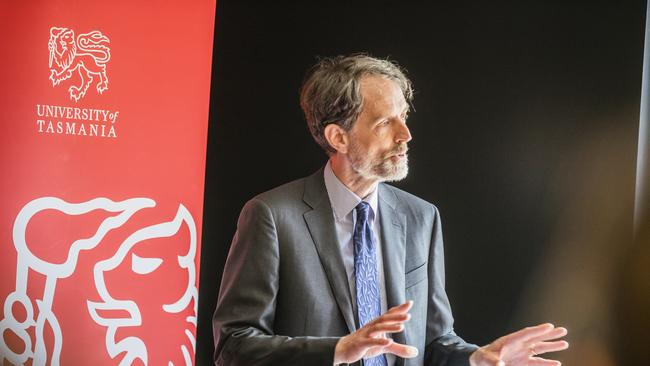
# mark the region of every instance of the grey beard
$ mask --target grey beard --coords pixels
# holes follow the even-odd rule
[[[353,154],[348,157],[352,168],[355,172],[365,179],[376,180],[380,182],[390,182],[399,181],[405,178],[408,174],[408,157],[406,157],[401,161],[395,164],[388,159],[384,160],[380,163],[375,165],[373,161],[367,161],[365,162],[359,158],[362,154],[357,151],[353,151]]]
[[[408,159],[406,156],[403,160],[396,164],[392,164],[389,160],[385,161],[381,164],[383,173],[380,175],[382,179],[379,181],[388,182],[393,182],[402,180],[407,177],[408,173]]]

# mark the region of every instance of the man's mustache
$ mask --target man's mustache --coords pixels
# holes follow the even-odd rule
[[[395,156],[393,155],[405,154],[409,150],[407,145],[408,144],[404,143],[397,146],[387,154],[388,157]]]

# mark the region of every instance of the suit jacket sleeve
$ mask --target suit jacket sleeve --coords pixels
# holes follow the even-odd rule
[[[425,365],[438,366],[469,366],[469,357],[478,347],[465,341],[453,332],[453,318],[449,301],[445,289],[444,254],[442,231],[440,216],[434,205],[434,223],[428,260],[429,272],[429,291],[425,356]]]
[[[274,334],[274,321],[278,288],[280,259],[276,223],[271,210],[265,202],[258,198],[254,198],[245,205],[241,213],[225,267],[217,306],[213,318],[213,330],[215,338],[215,361],[217,365],[241,366],[268,365],[332,365],[335,346],[339,338],[333,337],[292,337]]]

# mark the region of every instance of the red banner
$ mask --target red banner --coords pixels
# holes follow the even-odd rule
[[[0,68],[2,115],[0,127],[1,170],[0,189],[0,305],[0,365],[189,365],[194,363],[202,208],[215,5],[215,0],[200,2],[187,1],[141,2],[126,1],[94,2],[53,0],[3,2],[0,6],[0,30],[2,45]]]

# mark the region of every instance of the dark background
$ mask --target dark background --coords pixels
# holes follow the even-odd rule
[[[568,325],[573,348],[558,358],[570,360],[608,340],[600,319],[608,317],[609,306],[593,304],[607,298],[601,289],[610,286],[601,270],[631,228],[645,17],[645,1],[475,1],[471,3],[445,1],[417,2],[395,1],[259,2],[219,0],[217,6],[205,197],[196,365],[211,365],[213,346],[211,323],[223,267],[240,208],[253,195],[311,173],[324,164],[327,158],[312,141],[298,105],[298,91],[305,72],[317,57],[362,52],[398,61],[407,71],[416,88],[415,109],[409,120],[412,135],[409,178],[396,185],[437,205],[442,213],[447,263],[447,289],[454,311],[457,333],[472,343],[484,344],[501,335],[534,322],[549,321]],[[607,351],[600,359],[607,365]]]

